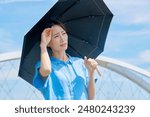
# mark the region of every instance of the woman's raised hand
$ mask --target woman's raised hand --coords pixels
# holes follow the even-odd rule
[[[41,45],[43,45],[43,44],[47,47],[51,40],[52,29],[51,28],[48,28],[44,29],[41,35]]]

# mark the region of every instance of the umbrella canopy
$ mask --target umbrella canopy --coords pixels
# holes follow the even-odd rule
[[[95,58],[103,51],[107,34],[110,24],[111,20],[113,16],[111,12],[107,7],[103,1],[104,0],[59,0],[44,16],[24,37],[24,41],[21,59],[20,67],[19,72],[19,76],[20,76],[28,82],[32,84],[32,82],[35,70],[35,65],[38,60],[40,60],[40,46],[41,34],[44,29],[47,25],[52,23],[50,19],[53,19],[58,20],[64,24],[67,30],[67,33],[69,38],[68,43],[69,43],[67,51],[67,53],[71,55],[72,56],[82,57],[86,56],[88,57]],[[49,48],[49,53],[51,56],[51,51]]]

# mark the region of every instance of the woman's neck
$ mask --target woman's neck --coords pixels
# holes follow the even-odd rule
[[[58,59],[63,61],[67,61],[68,59],[68,57],[66,53],[64,52],[57,52],[56,54],[56,52],[52,54],[52,56]]]

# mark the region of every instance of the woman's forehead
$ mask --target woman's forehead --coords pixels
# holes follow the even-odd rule
[[[52,25],[52,29],[53,33],[58,33],[64,31],[65,31],[62,27],[58,25],[54,25],[53,27]]]

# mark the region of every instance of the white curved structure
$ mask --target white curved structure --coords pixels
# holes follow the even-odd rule
[[[137,67],[123,62],[110,58],[104,57],[105,56],[101,56],[97,59],[96,60],[100,66],[104,67],[124,76],[126,77],[124,78],[127,78],[138,85],[149,93],[150,93],[150,84],[144,80],[141,76],[137,75],[138,74],[143,75],[150,79],[150,74],[149,72]]]
[[[20,59],[21,57],[21,52],[19,51],[15,51],[17,52],[13,52],[0,54],[0,62],[2,62],[12,60]]]
[[[142,69],[126,63],[119,61],[115,59],[109,58],[103,56],[99,56],[96,60],[101,68],[102,67],[103,67],[109,70],[111,70],[118,74],[122,75],[125,80],[125,78],[127,79],[138,85],[138,86],[146,91],[149,95],[148,100],[150,97],[150,74],[149,72]],[[8,62],[14,60],[20,60],[21,54],[21,52],[19,51],[15,52],[0,54],[0,63],[3,63]],[[5,90],[7,93],[6,95],[10,94],[12,91],[11,90],[11,86],[9,90],[8,88],[8,92],[5,88]],[[0,82],[0,90],[2,90],[4,89],[4,85]],[[7,82],[8,84],[7,80],[10,78],[6,78],[6,87],[7,85],[8,87]],[[30,95],[35,92],[35,89],[32,90],[34,91],[29,94]],[[102,85],[96,84],[101,88]],[[102,93],[106,91],[101,90],[100,92]],[[0,68],[4,66],[3,65],[0,67]],[[17,73],[15,76],[17,77]],[[108,98],[106,99],[110,99],[112,98]],[[146,79],[142,78],[145,77]],[[107,88],[107,87],[108,86],[104,87]],[[117,94],[116,91],[115,94]],[[102,76],[104,75],[103,73]],[[108,85],[107,82],[106,84]],[[2,75],[1,77],[3,77]],[[118,81],[117,83],[119,83]],[[9,92],[10,89],[10,93]],[[108,95],[110,95],[109,93]],[[106,92],[107,94],[107,91]],[[126,94],[125,95],[126,97]]]

